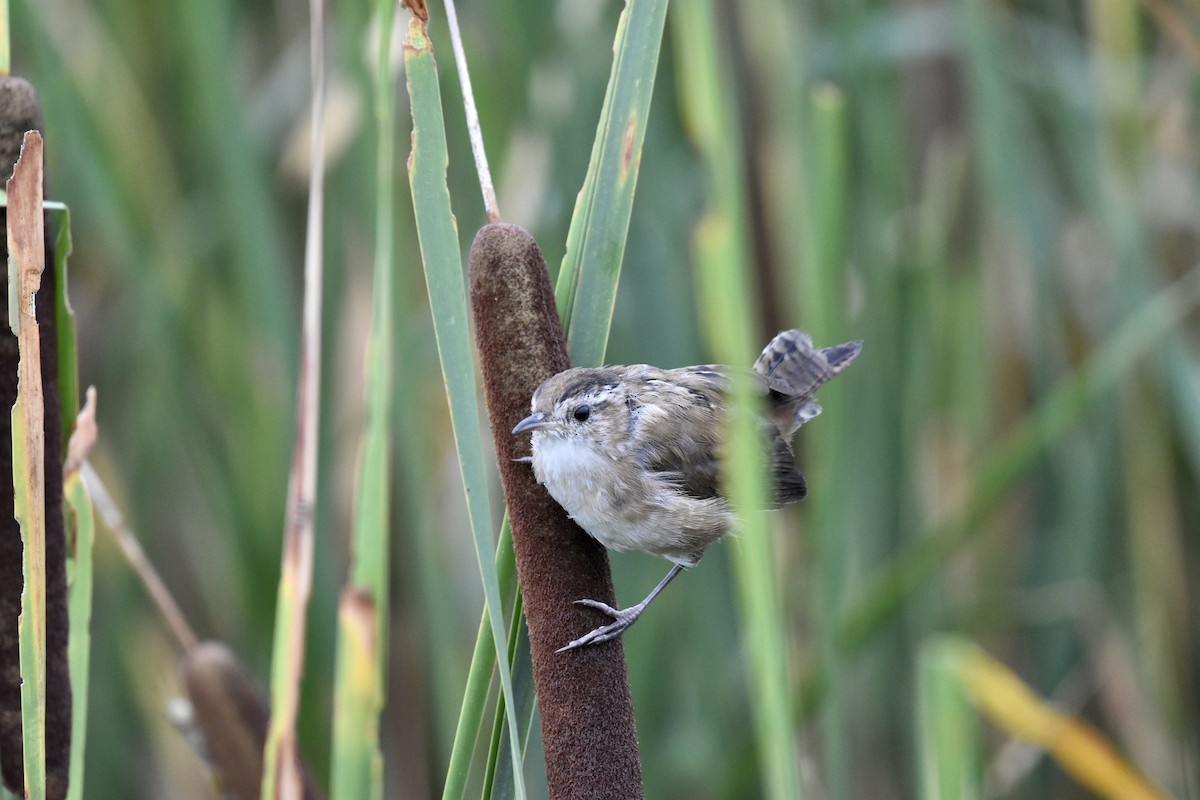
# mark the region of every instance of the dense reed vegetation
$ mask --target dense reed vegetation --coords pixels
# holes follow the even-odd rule
[[[745,358],[780,328],[803,327],[821,344],[864,339],[859,363],[819,394],[825,413],[800,431],[797,449],[811,497],[721,545],[675,582],[625,639],[647,797],[1089,797],[1059,740],[1045,739],[1046,709],[1015,689],[1000,663],[1063,713],[1088,721],[1148,782],[1177,797],[1200,797],[1200,495],[1200,171],[1200,8],[1152,0],[800,4],[778,0],[717,4],[677,0],[668,11],[610,332],[589,339],[608,362],[670,366]],[[80,384],[98,387],[100,440],[93,458],[197,632],[229,643],[267,684],[297,378],[308,153],[308,16],[298,3],[12,0],[13,70],[37,86],[45,113],[50,196],[71,206],[70,298],[78,316]],[[379,31],[370,3],[331,2],[328,12],[325,334],[314,581],[300,712],[300,743],[322,785],[329,785],[337,598],[348,573],[366,395],[364,353],[373,314],[377,241],[394,253],[391,338],[390,619],[381,748],[387,797],[437,797],[444,783],[484,600],[458,459],[406,168],[412,124],[401,47],[409,16],[398,12],[388,83],[375,82]],[[609,80],[619,3],[465,3],[458,13],[503,219],[527,227],[558,271]],[[110,537],[96,535],[86,798],[212,798],[206,770],[167,720],[166,704],[178,691],[175,647]],[[450,198],[463,253],[485,219],[442,7],[432,5],[430,29],[444,108]],[[618,597],[631,603],[658,581],[665,563],[639,554],[613,556]],[[530,797],[546,791],[535,723],[525,770]],[[386,237],[376,236],[381,178],[396,192]],[[490,530],[500,533],[502,496],[489,459]],[[391,127],[374,123],[379,102],[395,103],[395,145],[383,160]],[[479,762],[465,780],[477,792]]]

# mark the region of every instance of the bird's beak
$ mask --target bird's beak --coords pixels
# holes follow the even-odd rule
[[[537,412],[522,420],[513,428],[512,433],[513,435],[550,426],[551,422],[547,420],[543,412]]]

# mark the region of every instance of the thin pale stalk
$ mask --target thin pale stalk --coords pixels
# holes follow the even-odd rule
[[[303,665],[308,601],[311,591],[316,489],[323,267],[324,143],[325,93],[324,25],[324,0],[310,0],[312,105],[309,192],[305,255],[305,284],[294,452],[285,511],[285,532],[275,624],[271,687],[271,720],[265,749],[262,800],[298,800],[304,792],[297,747],[295,729],[299,700],[299,683]]]
[[[133,531],[129,528],[119,508],[99,475],[87,460],[80,467],[80,475],[85,485],[89,497],[101,519],[113,534],[128,562],[134,570],[163,619],[165,625],[174,637],[181,650],[186,651],[197,645],[198,638],[151,562],[146,555]]]
[[[501,216],[484,145],[480,123],[471,82],[454,0],[445,0],[445,9],[463,100],[467,123],[467,127],[488,221],[492,223],[501,222]]]

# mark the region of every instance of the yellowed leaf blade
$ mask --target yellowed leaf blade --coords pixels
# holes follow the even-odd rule
[[[19,632],[22,685],[22,715],[26,795],[33,800],[45,798],[46,622],[44,438],[44,404],[42,391],[40,345],[33,302],[44,270],[43,179],[43,141],[37,130],[25,133],[20,157],[7,184],[10,306],[10,323],[15,326],[20,354],[17,401],[12,410],[14,506],[24,545],[24,584]]]
[[[378,715],[382,702],[382,678],[380,671],[375,604],[369,592],[353,587],[343,590],[339,607],[338,675],[337,700],[340,705],[335,712],[333,745],[334,763],[339,765],[332,792],[333,798],[360,798],[364,800],[379,796],[382,790],[382,761],[379,749],[378,730]]]
[[[963,661],[960,677],[980,711],[994,723],[1014,736],[1045,748],[1065,770],[1081,783],[1102,796],[1119,800],[1151,800],[1167,797],[1120,756],[1106,738],[1085,721],[1052,708],[1004,665],[979,648],[970,648]]]

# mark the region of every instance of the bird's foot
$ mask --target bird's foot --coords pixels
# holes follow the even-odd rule
[[[557,650],[559,653],[583,646],[602,643],[617,638],[636,621],[644,609],[643,604],[620,610],[615,609],[605,603],[588,599],[582,599],[575,602],[601,611],[614,618],[615,622],[597,628]]]

